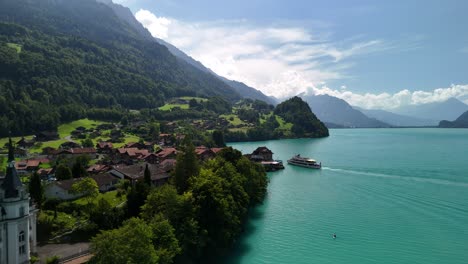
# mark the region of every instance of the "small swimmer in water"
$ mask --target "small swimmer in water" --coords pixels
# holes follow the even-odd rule
[[[336,237],[336,233],[333,234],[333,239],[336,239],[337,235]]]

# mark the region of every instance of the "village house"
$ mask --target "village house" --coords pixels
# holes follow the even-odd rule
[[[100,173],[100,174],[89,176],[95,180],[101,193],[107,192],[113,190],[115,190],[118,183],[120,179],[116,177],[109,173]]]
[[[52,182],[45,186],[44,195],[49,199],[54,198],[62,200],[71,200],[79,198],[83,196],[83,194],[76,194],[71,192],[72,186],[76,183],[82,180],[84,178],[75,178],[67,180],[57,181]],[[120,179],[108,173],[100,174],[89,176],[96,181],[98,188],[100,192],[105,192],[116,189],[115,185],[119,182]]]
[[[272,155],[273,157],[273,152],[266,147],[264,146],[260,147],[259,147],[255,150],[248,157],[250,160],[259,162],[262,161],[271,161],[273,160]]]
[[[212,151],[216,154],[217,154],[225,148],[211,148]]]
[[[216,156],[216,154],[209,148],[202,146],[198,147],[196,147],[195,152],[199,160],[204,161],[215,158]]]
[[[172,146],[175,142],[175,136],[171,134],[170,134],[163,133],[159,134],[159,145],[164,146]]]
[[[130,163],[135,162],[141,159],[150,153],[149,152],[149,151],[145,149],[131,148],[118,148],[116,152],[117,156],[123,161],[127,163]]]
[[[129,142],[131,143],[127,143],[124,147],[126,148],[130,148],[145,149],[151,152],[152,152],[154,148],[154,144],[150,142],[146,142],[140,143],[141,142],[134,143],[136,142]]]
[[[160,168],[166,172],[171,172],[175,167],[177,161],[175,160],[177,159],[164,159],[159,165]]]
[[[52,147],[46,147],[42,148],[42,154],[49,155],[54,155],[56,153],[56,149]]]
[[[63,143],[58,147],[61,149],[65,149],[80,148],[81,146],[81,145],[75,142],[72,141],[68,141]]]
[[[157,155],[158,154],[152,153],[150,153],[148,154],[141,159],[148,163],[153,164],[157,164],[159,163],[159,159]]]
[[[101,141],[96,144],[96,148],[98,153],[107,154],[111,154],[113,150],[113,144],[111,142]]]
[[[90,166],[87,170],[87,172],[90,174],[98,174],[106,172],[111,169],[109,166],[102,164],[97,164]]]
[[[156,154],[159,159],[159,162],[161,162],[166,159],[175,159],[177,156],[177,151],[175,148],[169,147],[171,148],[166,148],[159,150]]]
[[[58,150],[55,152],[55,156],[59,156],[63,157],[70,158],[76,157],[82,155],[87,155],[90,159],[94,159],[97,158],[97,152],[95,148],[73,148],[69,149],[64,149]]]
[[[14,155],[16,158],[20,158],[25,157],[28,155],[28,152],[26,148],[18,147],[17,146],[14,150]]]
[[[28,140],[23,137],[17,142],[16,143],[17,147],[24,148],[28,148],[33,147],[35,143],[35,139],[34,138],[30,140]]]
[[[59,139],[59,135],[57,131],[43,131],[38,133],[37,133],[35,137],[37,141],[48,141],[55,140]]]
[[[45,186],[44,193],[45,197],[49,199],[54,198],[56,198],[62,200],[69,200],[76,199],[82,197],[82,194],[75,194],[71,193],[71,189],[73,184],[80,181],[82,179],[80,178],[74,178],[72,179],[65,180],[59,181],[55,181],[50,183]]]
[[[34,159],[28,159],[30,160],[26,160],[20,161],[15,163],[15,167],[19,175],[23,175],[33,173],[39,169],[40,164],[49,162],[48,160]]]
[[[55,169],[53,168],[40,168],[37,172],[39,176],[40,176],[42,180],[49,180],[54,177]]]
[[[113,169],[107,172],[117,178],[130,180],[131,183],[134,184],[138,181],[144,181],[144,172],[147,165],[150,172],[152,184],[155,186],[160,186],[166,183],[170,177],[170,174],[163,170],[158,165],[146,163],[137,164],[128,166],[124,165],[118,165],[113,167]]]

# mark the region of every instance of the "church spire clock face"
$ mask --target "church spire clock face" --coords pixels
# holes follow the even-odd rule
[[[14,147],[10,137],[9,144],[8,163],[5,176],[0,179],[0,263],[12,264],[21,263],[29,263],[30,257],[30,253],[36,251],[36,232],[37,210],[30,203],[30,197],[17,173],[15,166]]]

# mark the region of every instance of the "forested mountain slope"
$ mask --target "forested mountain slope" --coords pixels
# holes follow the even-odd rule
[[[210,96],[220,96],[232,101],[240,99],[240,95],[222,81],[215,77],[175,58],[165,47],[144,37],[133,27],[118,17],[109,6],[92,0],[1,0],[0,5],[0,136],[5,136],[9,130],[16,135],[27,134],[35,131],[55,128],[57,124],[84,116],[89,113],[105,116],[116,110],[151,108],[162,105],[166,98],[185,95]]]

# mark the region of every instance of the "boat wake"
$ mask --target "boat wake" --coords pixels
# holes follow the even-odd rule
[[[428,183],[436,184],[441,185],[446,185],[462,187],[468,188],[468,183],[463,182],[459,182],[447,180],[431,178],[426,178],[406,176],[388,174],[368,172],[350,170],[333,168],[327,167],[322,167],[322,170],[325,170],[346,173],[346,174],[361,175],[375,177],[394,179],[410,181]]]

